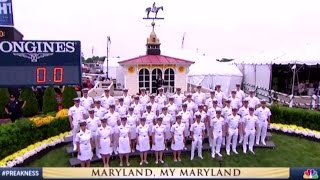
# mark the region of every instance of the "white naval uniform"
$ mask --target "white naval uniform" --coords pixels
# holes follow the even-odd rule
[[[185,146],[184,141],[184,135],[185,125],[181,123],[180,125],[177,123],[176,123],[171,127],[171,131],[174,135],[174,142],[176,142],[171,144],[171,149],[174,151],[179,151],[183,150]]]
[[[150,102],[146,105],[150,105],[151,107],[151,112],[152,112],[157,115],[158,109],[158,103],[154,102],[152,102],[154,103]],[[162,112],[162,111],[163,110],[159,111]]]
[[[207,110],[208,109],[213,107],[213,99],[215,99],[215,96],[214,98],[210,97],[206,99],[205,104],[207,106]]]
[[[189,101],[184,102],[187,104],[187,109],[191,114],[191,119],[192,117],[191,122],[193,122],[193,118],[194,112],[196,112],[198,109],[197,105],[192,101],[189,102]]]
[[[101,106],[107,109],[109,109],[110,104],[111,105],[115,105],[115,101],[114,97],[113,97],[109,95],[108,97],[104,96],[101,98]]]
[[[101,122],[99,118],[98,117],[94,117],[92,118],[90,117],[86,119],[87,127],[87,129],[91,131],[92,135],[92,139],[94,143],[96,151],[96,155],[99,157],[100,155],[98,145],[97,136],[97,132],[98,128],[101,124]]]
[[[223,108],[222,111],[221,115],[223,116],[226,121],[229,115],[230,116],[232,114],[232,110],[231,107],[227,107],[227,106]],[[223,133],[222,144],[223,145],[227,144],[226,143],[226,136],[225,138]]]
[[[205,124],[202,122],[194,122],[191,126],[190,131],[193,132],[193,138],[191,150],[191,161],[194,157],[194,154],[196,147],[198,151],[198,157],[202,158],[202,148],[205,128]]]
[[[268,124],[268,120],[271,115],[271,112],[269,108],[267,107],[264,108],[260,107],[255,111],[255,114],[258,118],[258,127],[256,137],[256,144],[259,144],[261,139],[262,144],[263,143],[265,143],[266,136],[267,134]]]
[[[123,94],[122,98],[124,99],[124,104],[128,107],[130,107],[132,101],[132,97],[127,95],[128,96],[124,96]]]
[[[78,132],[80,127],[79,124],[80,120],[82,120],[85,114],[86,116],[87,112],[84,107],[80,106],[76,107],[77,106],[74,106],[70,107],[68,111],[68,116],[70,117],[71,115],[72,119],[72,123],[73,127],[72,132],[73,140],[74,150],[76,146],[75,147],[75,142],[76,136]]]
[[[149,125],[145,124],[144,127],[141,123],[137,128],[137,130],[136,132],[138,136],[137,142],[137,146],[136,149],[141,152],[145,152],[150,150],[150,129]]]
[[[174,99],[174,102],[177,106],[178,111],[181,111],[182,109],[182,104],[183,102],[186,98],[183,93],[182,95],[181,92],[179,96],[177,93],[173,95]]]
[[[188,110],[184,111],[183,110],[178,113],[181,117],[181,123],[185,125],[185,129],[184,132],[186,137],[190,136],[190,124],[192,124],[192,116],[190,112]]]
[[[100,143],[100,147],[101,147],[99,150],[101,155],[111,155],[113,151],[113,148],[111,142],[113,134],[113,128],[107,125],[106,127],[102,127],[102,126],[98,128],[97,134],[98,142]]]
[[[123,126],[121,123],[121,125],[117,127],[117,131],[119,135],[119,141],[118,150],[119,154],[127,154],[131,152],[130,141],[129,137],[130,131],[130,127],[127,125]]]
[[[236,97],[235,98],[231,97],[228,99],[232,100],[230,102],[230,106],[233,107],[237,107],[238,109],[242,107],[242,101]]]
[[[93,156],[91,143],[92,135],[91,131],[86,129],[84,133],[81,129],[80,132],[76,134],[75,142],[79,143],[79,147],[80,153],[78,153],[77,158],[81,161],[86,161],[91,160]]]
[[[216,117],[211,120],[210,125],[212,130],[211,132],[213,137],[211,151],[213,156],[215,153],[220,154],[221,147],[222,141],[222,133],[225,123],[225,122],[224,118],[220,116],[220,118],[218,118]]]
[[[198,92],[192,94],[192,99],[198,107],[199,105],[204,104],[204,102],[206,98],[205,94],[201,92],[200,93]]]
[[[135,138],[137,137],[136,132],[137,125],[139,121],[138,115],[137,117],[135,114],[130,115],[129,113],[127,116],[127,124],[129,125],[130,129],[130,136],[131,140],[137,139]]]
[[[153,125],[152,132],[154,136],[154,141],[152,146],[152,150],[157,152],[162,151],[166,150],[165,149],[165,137],[166,127],[163,125],[156,124],[154,127]]]
[[[236,97],[242,101],[244,100],[245,96],[245,94],[243,90],[240,89],[236,91]]]
[[[207,117],[209,121],[208,120],[209,126],[208,128],[207,126],[207,133],[209,138],[208,141],[209,139],[209,144],[211,148],[212,146],[212,142],[213,140],[212,135],[211,122],[216,116],[216,108],[214,108],[213,106],[207,110]]]
[[[178,110],[177,106],[173,103],[171,105],[170,103],[166,105],[168,113],[172,116],[173,120],[173,123],[175,123],[175,120],[176,114]]]
[[[133,103],[132,102],[131,107],[134,108],[133,113],[139,117],[140,118],[143,111],[143,106],[139,103]]]
[[[235,115],[229,115],[226,122],[228,125],[228,132],[226,148],[227,153],[230,153],[230,148],[231,142],[232,140],[232,150],[235,151],[236,151],[236,149],[238,141],[238,129],[240,121],[240,119],[241,119],[239,115],[233,116]]]
[[[113,132],[113,150],[115,153],[119,152],[117,151],[118,143],[118,133],[114,133],[117,132],[118,132],[117,130],[119,120],[120,122],[120,117],[119,113],[115,112],[112,113],[110,112],[106,114],[105,119],[107,119],[107,122],[109,126],[113,128],[114,134]]]
[[[162,118],[162,126],[163,124],[166,128],[165,135],[165,139],[168,140],[172,138],[171,131],[170,133],[171,129],[171,125],[173,124],[173,120],[172,116],[168,113],[166,115],[162,113],[162,114],[158,116]]]
[[[216,91],[215,92],[215,98],[217,99],[218,103],[217,102],[218,107],[223,108],[223,99],[227,97],[225,95],[221,90],[220,92]]]
[[[121,117],[126,116],[128,111],[128,108],[125,104],[121,105],[120,104],[116,106],[116,112],[118,112],[120,116]]]
[[[194,118],[193,116],[194,122],[191,123],[194,123],[195,121],[195,117],[196,119],[195,114],[201,114],[201,116],[200,121],[204,123],[206,122],[207,113],[203,110],[202,109],[201,113],[199,109],[198,111],[194,113]]]
[[[100,119],[102,119],[107,113],[108,112],[107,109],[104,108],[100,106],[99,108],[95,107],[94,110],[94,115]]]
[[[240,115],[241,119],[240,124],[243,125],[244,123],[244,117],[249,114],[249,107],[245,107],[243,106],[239,109],[238,114]],[[239,143],[243,142],[244,137],[244,133],[242,132],[241,134],[239,131]]]
[[[160,95],[160,94],[156,96],[156,101],[158,104],[158,109],[159,113],[162,112],[162,109],[165,105],[167,101],[167,98],[164,94]]]
[[[145,94],[144,96],[140,95],[139,100],[139,102],[142,106],[144,112],[146,110],[146,106],[149,102],[150,100],[149,96]]]
[[[146,118],[146,122],[145,122],[148,126],[150,128],[149,131],[151,131],[153,126],[155,122],[156,116],[156,114],[150,111],[150,114],[149,112],[145,112],[142,116],[142,117]]]
[[[245,128],[244,126],[245,132],[243,146],[243,152],[246,153],[247,149],[247,143],[249,143],[249,150],[253,152],[254,140],[255,138],[256,126],[258,123],[258,117],[254,115],[250,116],[251,115],[246,115],[244,118],[244,122]]]
[[[94,103],[93,98],[91,97],[84,97],[80,98],[80,105],[82,106],[88,111]]]
[[[257,97],[253,96],[253,97],[250,96],[246,98],[248,98],[248,103],[249,107],[253,107],[257,108],[257,107],[260,103],[260,101]]]

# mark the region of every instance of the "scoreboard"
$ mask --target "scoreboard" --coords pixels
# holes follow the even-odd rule
[[[8,41],[4,40],[0,42],[0,86],[3,87],[28,86],[38,86],[61,85],[81,85],[81,45],[80,41]]]

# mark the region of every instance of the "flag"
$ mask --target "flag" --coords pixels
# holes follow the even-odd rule
[[[107,37],[108,43],[112,44],[111,43],[111,39],[110,36]]]
[[[94,47],[92,47],[92,56],[94,53]]]

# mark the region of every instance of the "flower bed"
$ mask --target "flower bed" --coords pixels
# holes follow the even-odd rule
[[[293,134],[310,138],[314,138],[319,140],[320,138],[320,131],[313,130],[306,128],[301,127],[294,125],[288,125],[275,123],[271,123],[269,128],[270,130],[274,130],[282,132],[288,134]]]

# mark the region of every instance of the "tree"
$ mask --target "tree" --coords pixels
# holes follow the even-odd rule
[[[5,88],[1,88],[0,91],[0,118],[2,118],[6,117],[6,113],[4,109],[5,109],[5,105],[8,103],[9,99],[9,94],[8,89]]]
[[[65,87],[65,88],[62,95],[62,108],[71,108],[69,107],[73,106],[73,99],[77,97],[78,97],[78,95],[74,87]]]
[[[36,115],[38,112],[38,102],[35,94],[31,88],[24,88],[22,91],[21,96],[22,100],[26,101],[26,104],[23,110],[23,116],[26,117],[30,117]]]
[[[56,112],[58,108],[58,105],[57,100],[55,96],[55,92],[53,88],[52,87],[48,87],[45,91],[44,93],[43,102],[43,113]]]

